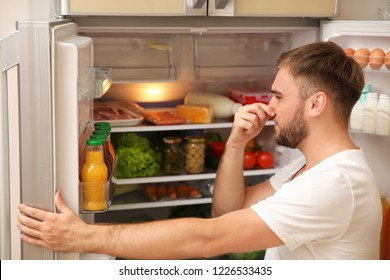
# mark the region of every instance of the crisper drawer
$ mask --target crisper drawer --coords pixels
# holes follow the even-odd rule
[[[113,0],[109,1],[105,0],[60,0],[60,11],[61,15],[70,15],[74,16],[81,15],[92,15],[113,16],[117,15],[130,16],[173,16],[196,15],[207,15],[207,9],[206,0],[170,0],[166,1],[156,0]]]
[[[122,32],[118,33],[92,32],[87,32],[82,34],[93,39],[94,49],[94,66],[100,68],[108,68],[112,69],[112,79],[114,83],[123,83],[145,81],[174,81],[177,77],[177,64],[178,44],[177,35],[173,34],[147,34]]]
[[[276,33],[265,33],[253,34],[249,33],[245,34],[203,34],[195,35],[194,40],[194,67],[195,79],[198,81],[210,81],[223,79],[231,81],[252,80],[259,80],[262,76],[273,75],[275,71],[277,60],[281,53],[291,49],[292,34],[287,32]]]

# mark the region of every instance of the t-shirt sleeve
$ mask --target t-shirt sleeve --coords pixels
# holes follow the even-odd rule
[[[251,207],[286,245],[291,250],[311,241],[321,239],[331,239],[336,238],[345,231],[351,218],[353,204],[353,200],[348,180],[343,175],[339,170],[330,168],[315,172],[303,173],[291,182],[284,183],[282,187],[272,196],[251,206]]]

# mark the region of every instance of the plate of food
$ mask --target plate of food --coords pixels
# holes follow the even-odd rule
[[[94,121],[106,121],[110,123],[112,127],[127,126],[135,126],[141,123],[143,119],[142,115],[144,110],[141,106],[133,102],[125,101],[94,101]]]

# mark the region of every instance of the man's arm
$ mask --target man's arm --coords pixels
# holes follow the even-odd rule
[[[264,126],[267,120],[274,115],[273,111],[268,105],[257,103],[241,107],[235,115],[232,130],[226,145],[225,152],[219,165],[215,181],[213,193],[213,201],[212,210],[213,216],[218,216],[241,208],[248,205],[248,201],[258,201],[273,193],[273,189],[268,182],[255,186],[255,189],[248,191],[244,184],[243,169],[243,161],[245,146],[248,141],[258,135]]]
[[[93,224],[89,225],[83,222],[72,210],[68,208],[57,192],[56,197],[56,203],[59,213],[51,213],[24,205],[20,205],[19,228],[22,232],[21,236],[22,240],[38,246],[44,247],[54,251],[67,252],[79,252],[104,254],[129,259],[182,259],[210,257],[231,252],[245,252],[265,249],[271,247],[282,245],[283,243],[252,209],[248,208],[232,212],[219,217],[210,219],[190,218],[167,220],[136,224],[101,225]]]

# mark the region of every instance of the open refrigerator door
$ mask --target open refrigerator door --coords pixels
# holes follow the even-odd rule
[[[93,99],[101,97],[111,85],[110,69],[99,69],[93,68],[93,40],[87,37],[78,36],[76,24],[65,20],[50,22],[19,22],[21,49],[20,77],[21,91],[20,104],[21,150],[21,201],[48,211],[55,211],[54,195],[56,191],[60,190],[69,207],[81,216],[85,221],[93,222],[93,215],[88,214],[84,215],[80,209],[80,196],[79,181],[80,167],[83,163],[85,156],[85,146],[86,138],[90,136],[94,125],[93,120]],[[79,254],[58,254],[49,250],[32,246],[23,241],[22,246],[22,259],[80,259],[84,257]]]
[[[94,125],[93,118],[93,100],[102,96],[111,85],[110,69],[97,69],[93,67],[93,42],[91,38],[77,35],[77,25],[72,23],[54,27],[52,32],[53,40],[52,50],[54,103],[55,147],[55,184],[70,208],[81,216],[85,221],[93,222],[94,214],[85,213],[80,205],[83,195],[83,187],[79,182],[81,165],[85,162],[86,148],[86,141],[92,133]],[[78,254],[57,254],[57,259],[81,259],[85,258],[92,259],[107,257]]]

